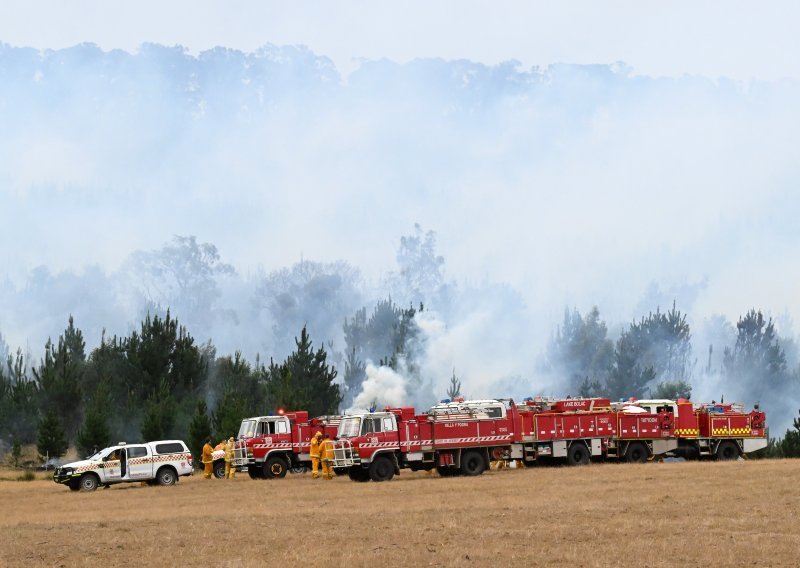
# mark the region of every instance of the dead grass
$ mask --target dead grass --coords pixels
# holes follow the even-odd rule
[[[313,480],[307,474],[274,481],[252,481],[245,475],[232,481],[183,478],[177,486],[164,488],[127,484],[85,495],[41,479],[27,483],[0,483],[0,498],[5,505],[0,530],[11,545],[0,558],[9,565],[126,565],[144,561],[156,565],[248,566],[274,562],[312,566],[474,566],[521,564],[542,566],[797,566],[800,560],[800,460],[719,463],[608,464],[577,468],[556,467],[489,472],[478,478],[441,478],[435,475],[405,473],[391,482],[357,484],[343,477],[331,481]]]

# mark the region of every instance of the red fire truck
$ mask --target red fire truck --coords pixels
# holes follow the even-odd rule
[[[641,408],[650,413],[669,413],[673,417],[672,438],[674,446],[671,453],[688,458],[710,456],[720,460],[729,460],[762,449],[767,446],[766,416],[756,405],[752,411],[746,412],[741,404],[696,404],[686,399],[677,400],[639,400],[621,404],[622,409]]]
[[[246,467],[251,478],[283,478],[288,470],[301,471],[310,466],[310,458],[309,454],[311,438],[318,430],[332,438],[336,436],[340,420],[340,416],[319,416],[309,420],[307,411],[283,412],[279,411],[278,415],[246,418],[242,421],[235,445],[234,456],[234,463],[238,470]]]
[[[634,401],[613,405],[605,398],[571,399],[553,399],[535,398],[518,405],[512,400],[445,401],[418,416],[412,408],[388,408],[383,411],[342,417],[335,446],[335,469],[357,481],[386,481],[403,468],[415,470],[436,468],[441,475],[479,475],[487,468],[490,459],[511,459],[534,462],[543,458],[563,458],[570,465],[588,464],[592,457],[644,462],[655,456],[696,447],[699,455],[712,455],[720,459],[732,459],[765,446],[764,414],[756,410],[746,414],[732,405],[721,407],[702,405],[696,408],[690,401]]]

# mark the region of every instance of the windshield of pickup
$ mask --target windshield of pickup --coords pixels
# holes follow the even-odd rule
[[[256,430],[257,420],[243,420],[240,429],[238,433],[237,438],[251,438],[255,436]]]
[[[358,436],[360,431],[361,419],[360,417],[355,416],[353,417],[343,417],[340,423],[337,434],[339,438],[349,438]]]

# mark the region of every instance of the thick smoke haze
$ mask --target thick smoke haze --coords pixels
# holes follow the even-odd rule
[[[221,354],[241,349],[247,357],[284,358],[305,323],[316,345],[325,344],[340,362],[344,348],[342,323],[358,309],[391,295],[399,305],[427,304],[416,318],[424,333],[422,373],[432,394],[442,397],[454,368],[469,396],[562,394],[560,378],[537,373],[537,364],[567,305],[585,312],[597,304],[613,338],[633,319],[673,304],[690,315],[699,399],[716,397],[725,386],[700,379],[709,363],[719,369],[724,346],[733,345],[737,318],[754,306],[775,317],[781,338],[793,340],[800,311],[799,198],[800,89],[797,81],[745,82],[690,76],[669,79],[638,75],[624,64],[524,67],[513,61],[491,66],[464,60],[363,61],[350,75],[342,76],[330,60],[305,48],[268,45],[252,53],[220,48],[193,55],[180,47],[143,44],[135,53],[102,50],[90,43],[47,52],[0,43],[0,333],[12,351],[19,347],[38,358],[46,338],[58,336],[72,313],[91,347],[105,334],[126,333],[148,312],[172,311],[200,341],[212,340]],[[437,282],[411,281],[397,253],[400,237],[414,233],[416,224],[436,232]],[[788,349],[789,364],[797,367],[797,352]]]

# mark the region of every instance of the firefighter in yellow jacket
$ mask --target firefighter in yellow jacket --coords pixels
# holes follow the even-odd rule
[[[322,441],[322,432],[318,431],[312,438],[310,444],[310,451],[309,451],[312,464],[312,478],[316,480],[319,476],[320,454],[320,445]]]
[[[234,450],[235,442],[234,437],[230,437],[228,441],[225,446],[225,479],[233,479],[235,475],[236,471],[234,463]]]
[[[333,478],[334,441],[329,438],[331,437],[327,434],[326,434],[320,446],[320,450],[322,466],[322,478],[329,480]]]
[[[212,475],[213,471],[213,449],[211,445],[211,438],[208,438],[202,450],[202,461],[204,465],[204,479],[210,479]]]

